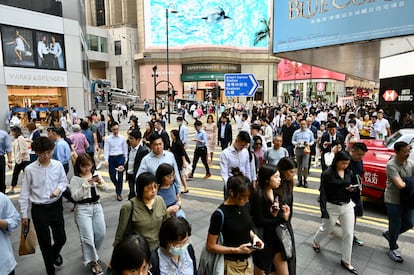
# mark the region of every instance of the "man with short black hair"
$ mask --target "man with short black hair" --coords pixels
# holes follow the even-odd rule
[[[118,201],[122,201],[122,195],[121,197],[123,182],[123,174],[125,162],[127,158],[128,154],[128,150],[126,140],[125,138],[119,135],[119,122],[114,121],[111,126],[112,135],[106,136],[104,146],[104,151],[105,167],[109,168],[110,179],[115,186],[116,194],[116,198]]]
[[[308,170],[308,166],[311,150],[310,152],[310,148],[314,143],[314,138],[313,134],[307,125],[306,119],[302,118],[299,122],[300,128],[294,132],[292,139],[292,143],[295,147],[295,155],[298,167],[297,172],[298,182],[297,186],[299,187],[302,186],[306,188],[308,187],[307,182]],[[303,176],[303,182],[301,181]]]
[[[218,143],[221,145],[222,151],[228,147],[232,142],[232,127],[230,123],[228,122],[228,118],[225,114],[221,116],[220,121],[218,124],[218,133],[217,137],[218,139]]]
[[[241,173],[252,181],[253,179],[253,175],[251,175],[251,170],[249,153],[247,148],[249,147],[251,139],[249,133],[244,131],[240,131],[232,145],[224,150],[221,155],[220,166],[221,176],[223,180],[224,184],[224,197],[226,200],[228,193],[227,186],[227,182],[230,177],[233,176],[231,172],[232,168],[239,167]]]
[[[128,154],[128,158],[125,164],[125,169],[127,173],[126,179],[127,179],[129,186],[129,191],[128,200],[136,196],[135,189],[135,180],[137,172],[140,166],[142,160],[149,152],[148,147],[141,144],[141,133],[138,129],[134,129],[129,133],[128,138],[129,143]]]
[[[355,192],[351,192],[351,198],[355,205],[354,208],[355,215],[355,220],[354,224],[356,227],[357,217],[363,217],[363,204],[361,198],[361,193],[363,172],[363,163],[362,159],[365,155],[368,150],[367,146],[361,142],[357,142],[352,145],[351,154],[351,158],[350,163],[348,167],[353,173],[353,174],[358,181],[352,184],[358,183],[359,187]],[[353,242],[361,247],[363,245],[363,241],[359,239],[354,235]],[[355,229],[354,232],[355,234]]]
[[[409,230],[413,227],[413,223],[412,219],[413,215],[413,209],[402,204],[401,199],[401,194],[407,185],[403,178],[414,176],[414,162],[409,158],[411,147],[408,143],[401,141],[394,144],[395,157],[389,160],[386,167],[386,174],[387,178],[386,187],[384,195],[384,201],[387,209],[388,221],[388,230],[383,233],[384,238],[386,238],[389,244],[389,249],[386,253],[390,258],[392,260],[399,263],[403,263],[403,259],[400,253],[397,249],[399,248],[397,242],[399,235]]]
[[[165,163],[169,164],[174,167],[174,183],[179,193],[181,189],[181,180],[180,175],[176,161],[173,153],[163,149],[163,141],[161,136],[157,133],[153,133],[149,139],[151,150],[151,152],[146,155],[142,160],[138,170],[135,177],[137,177],[144,172],[149,172],[155,175],[156,171],[160,164]]]
[[[154,127],[156,131],[161,137],[163,140],[163,142],[164,150],[168,150],[170,147],[170,140],[169,136],[167,132],[164,128],[160,120],[156,120],[154,123]]]
[[[37,160],[26,167],[22,183],[22,188],[19,201],[23,225],[28,225],[28,214],[29,204],[32,204],[31,211],[31,215],[38,241],[42,254],[46,269],[48,275],[55,275],[55,266],[61,266],[63,262],[60,252],[66,241],[62,202],[62,193],[66,190],[67,184],[67,179],[66,174],[62,165],[59,161],[52,159],[52,155],[54,147],[54,143],[46,137],[42,136],[35,139],[32,143],[32,148],[38,157]],[[52,233],[54,244],[51,244],[50,229]]]
[[[196,131],[196,137],[192,140],[197,143],[196,144],[193,160],[192,167],[192,173],[187,176],[192,179],[199,159],[200,157],[206,170],[206,174],[204,178],[209,178],[211,175],[209,167],[207,160],[207,134],[202,128],[202,123],[199,119],[194,122],[194,127]]]

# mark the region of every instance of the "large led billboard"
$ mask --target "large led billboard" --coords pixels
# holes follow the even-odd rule
[[[273,52],[278,53],[297,50],[369,40],[414,34],[414,17],[412,14],[414,10],[414,0],[274,0],[273,33],[274,33],[273,44]]]
[[[181,47],[195,45],[201,45],[228,46],[240,48],[268,48],[270,30],[269,21],[269,0],[226,1],[224,0],[178,0],[173,2],[169,0],[145,0],[145,44],[147,49],[156,48],[162,48],[166,47],[167,38],[166,25],[167,21],[166,9],[178,11],[175,13],[168,13],[168,37],[169,47]]]
[[[0,29],[2,42],[4,66],[46,69],[61,70],[66,70],[65,62],[64,41],[62,34],[53,33],[12,26],[2,25]]]

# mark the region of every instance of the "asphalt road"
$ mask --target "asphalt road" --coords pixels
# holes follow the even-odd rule
[[[200,160],[193,180],[188,182],[190,192],[183,195],[183,208],[189,220],[193,225],[193,231],[192,242],[195,246],[197,256],[205,239],[210,213],[223,201],[223,185],[219,170],[220,148],[216,147],[213,164],[211,168],[212,177],[204,180],[205,170]],[[316,226],[320,219],[320,213],[317,198],[319,194],[318,189],[321,170],[312,168],[308,180],[309,188],[294,187],[294,216],[300,224],[310,222]],[[78,232],[73,220],[73,215],[70,211],[72,204],[64,202],[64,211],[68,241],[62,252],[65,261],[63,267],[58,270],[57,274],[89,274],[88,270],[82,267]],[[103,195],[102,202],[104,208],[107,227],[105,242],[99,253],[103,263],[108,263],[112,252],[112,243],[118,221],[119,210],[122,204],[115,200],[114,186],[110,183],[108,171],[102,167],[100,173],[108,183],[109,190]],[[380,232],[387,228],[387,222],[385,212],[381,203],[371,203],[365,202],[365,216],[358,220],[356,233],[363,240],[372,236],[380,236]],[[18,263],[15,274],[44,274],[44,265],[38,248],[36,254],[22,257],[16,256]],[[13,246],[17,250],[20,233],[18,229],[11,234]],[[414,231],[412,230],[402,236],[401,241],[414,242]],[[142,126],[149,118],[139,111],[138,115]],[[16,206],[20,189],[18,185],[17,194],[10,196]],[[194,144],[189,144],[188,154],[192,160]],[[11,171],[8,171],[6,182],[9,186],[11,179]],[[190,139],[195,133],[194,128],[189,125]],[[121,125],[121,130],[125,131],[128,127],[125,121]],[[127,194],[127,184],[124,184],[124,198]],[[167,129],[179,128],[173,123]],[[172,122],[175,122],[175,115],[172,115]],[[192,119],[188,117],[190,124]]]

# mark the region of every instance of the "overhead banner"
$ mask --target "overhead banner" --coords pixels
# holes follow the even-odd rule
[[[273,52],[276,53],[349,43],[360,41],[414,34],[414,17],[412,13],[414,9],[414,1],[410,0],[293,0],[289,1],[274,0],[273,32],[274,36],[273,47]]]

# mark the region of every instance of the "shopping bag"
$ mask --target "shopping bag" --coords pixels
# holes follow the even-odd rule
[[[25,225],[22,224],[21,231],[21,237],[19,246],[19,250],[18,252],[19,256],[31,254],[34,254],[35,252],[36,245],[37,241],[36,235],[33,223],[31,219],[28,219],[28,223],[29,224]]]

